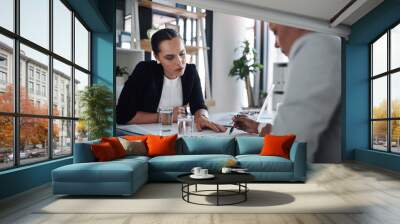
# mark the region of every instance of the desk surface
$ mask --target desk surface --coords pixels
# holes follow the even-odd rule
[[[168,131],[162,131],[161,124],[157,123],[153,123],[151,124],[142,124],[122,125],[118,125],[117,128],[124,131],[129,132],[133,134],[144,135],[171,135],[177,133],[177,123],[172,124]],[[220,113],[210,114],[210,120],[218,124],[225,125],[232,125],[232,117],[238,113],[232,112],[226,113]],[[205,136],[209,135],[218,136],[229,136],[229,127],[225,132],[221,133],[217,133],[213,131],[209,130],[204,130],[200,132],[194,128],[192,136]],[[235,128],[231,135],[231,136],[244,135],[248,135],[248,133],[242,131]],[[271,114],[261,118],[261,122],[269,122],[273,119],[273,114]]]

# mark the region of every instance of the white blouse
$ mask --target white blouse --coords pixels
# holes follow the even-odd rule
[[[160,101],[158,107],[173,107],[182,106],[183,101],[182,86],[181,77],[177,77],[176,79],[169,79],[165,76],[164,75],[163,87],[161,96]]]

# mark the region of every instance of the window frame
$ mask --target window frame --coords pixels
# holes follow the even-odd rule
[[[14,100],[14,108],[13,112],[4,112],[0,111],[0,116],[5,117],[12,117],[13,121],[13,165],[9,167],[0,168],[0,172],[21,167],[73,156],[75,139],[76,135],[75,130],[76,122],[80,118],[75,116],[75,108],[72,106],[70,115],[60,116],[53,115],[53,63],[54,59],[71,67],[71,101],[71,105],[74,105],[77,94],[74,87],[75,77],[75,69],[76,69],[87,75],[89,80],[88,86],[92,86],[92,65],[91,56],[92,42],[91,44],[92,31],[80,16],[72,8],[65,0],[59,0],[67,9],[71,11],[71,15],[70,22],[72,27],[71,34],[71,59],[67,59],[53,51],[53,31],[54,33],[53,24],[54,19],[53,16],[53,0],[48,0],[49,8],[49,45],[48,49],[27,39],[20,35],[20,0],[14,0],[13,3],[14,16],[13,21],[14,30],[12,31],[0,26],[0,35],[12,39],[13,43],[13,50],[12,54],[13,60],[11,71],[14,79]],[[45,95],[49,98],[47,99],[48,107],[48,111],[46,115],[21,113],[20,108],[20,90],[21,84],[20,67],[21,63],[20,48],[21,44],[48,56],[48,60],[47,82],[45,85]],[[20,118],[40,118],[47,119],[48,126],[47,145],[48,154],[42,160],[35,162],[21,163],[20,152]],[[71,135],[70,146],[71,150],[70,154],[59,156],[53,155],[55,147],[53,145],[53,123],[58,120],[71,122]],[[79,21],[88,32],[88,70],[75,63],[75,18]],[[30,71],[31,65],[27,62],[26,82],[32,81],[34,86],[34,92],[36,92],[35,85],[40,83],[42,88],[42,81],[41,77],[43,70],[40,68],[39,76],[39,80],[36,79],[37,68],[33,70],[33,80],[30,76]],[[41,91],[38,97],[43,97]]]
[[[392,129],[391,125],[392,121],[400,121],[400,117],[392,117],[392,113],[391,109],[392,105],[391,92],[392,88],[391,83],[392,75],[396,75],[396,73],[400,72],[400,67],[391,69],[391,33],[392,29],[400,25],[400,21],[397,21],[380,34],[370,42],[368,43],[369,51],[369,70],[368,72],[369,76],[368,80],[369,88],[369,150],[384,152],[394,154],[400,154],[400,152],[392,152],[392,137],[391,133]],[[386,95],[387,99],[387,103],[386,108],[387,112],[385,118],[373,118],[373,96],[374,90],[373,85],[373,81],[382,77],[386,77],[386,83],[387,91]],[[387,63],[385,72],[374,75],[373,72],[373,44],[377,42],[382,36],[387,35],[387,53],[386,51],[387,59]],[[381,150],[374,148],[373,123],[377,121],[386,121],[386,136],[387,134],[386,143],[386,151]]]

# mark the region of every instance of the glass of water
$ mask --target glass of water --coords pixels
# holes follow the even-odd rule
[[[161,131],[164,132],[171,131],[173,120],[173,108],[171,107],[160,107],[158,111],[159,115],[159,122],[161,125]]]
[[[181,136],[191,136],[193,131],[193,127],[194,123],[193,116],[189,115],[183,115],[183,114],[178,116],[177,124],[178,130],[178,135]]]

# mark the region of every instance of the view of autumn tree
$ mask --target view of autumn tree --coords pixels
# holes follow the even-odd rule
[[[373,128],[374,140],[377,139],[386,139],[387,133],[387,123],[386,121],[382,121],[380,122],[374,122]],[[379,105],[373,108],[373,118],[387,118],[387,101],[386,100],[382,101],[381,101]],[[400,122],[398,121],[393,121],[392,124],[392,142],[398,142],[400,137]],[[391,106],[392,108],[392,112],[391,117],[400,117],[400,100],[396,99],[395,98],[392,102]]]
[[[34,145],[41,144],[43,148],[47,142],[48,132],[48,119],[40,118],[22,117],[20,120],[20,149],[24,149],[28,145]],[[6,148],[12,150],[13,146],[13,117],[9,116],[0,116],[0,123],[1,127],[0,132],[0,148]],[[26,114],[47,114],[47,106],[40,105],[36,105],[30,100],[25,88],[21,87],[20,90],[20,105],[21,111]],[[14,104],[13,93],[13,85],[8,85],[5,93],[0,94],[0,105],[1,111],[6,112],[12,112]],[[59,128],[56,124],[53,127],[54,132],[53,134],[53,138],[58,138],[59,134]],[[55,115],[59,114],[59,110],[55,110]]]

